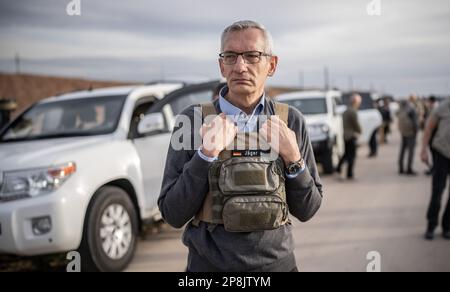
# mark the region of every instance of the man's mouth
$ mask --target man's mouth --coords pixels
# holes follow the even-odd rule
[[[231,80],[235,83],[251,83],[251,80],[243,78],[235,78],[237,79],[233,79]]]

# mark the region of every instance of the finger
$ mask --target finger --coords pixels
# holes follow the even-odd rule
[[[276,116],[272,116],[273,121],[281,125],[287,126],[285,122],[284,121],[279,118],[281,117],[274,115]]]
[[[260,137],[266,141],[266,142],[270,144],[271,138],[270,133],[271,132],[266,130],[268,129],[260,129]]]
[[[227,115],[225,113],[221,113],[218,117],[222,120],[226,120],[227,119]]]

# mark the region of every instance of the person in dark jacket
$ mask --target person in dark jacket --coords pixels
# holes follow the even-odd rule
[[[234,138],[237,132],[253,132],[257,130],[258,115],[274,115],[274,102],[266,97],[264,91],[266,79],[274,74],[277,66],[278,58],[273,54],[270,33],[261,25],[252,21],[240,21],[226,28],[222,35],[222,43],[219,63],[222,75],[227,79],[227,85],[220,92],[219,99],[214,102],[214,106],[219,115],[210,123],[203,124],[200,129],[194,127],[190,132],[190,139],[182,140],[186,145],[185,149],[176,150],[171,143],[169,147],[161,193],[158,202],[164,220],[178,229],[186,225],[182,240],[189,250],[187,272],[253,271],[264,272],[288,272],[297,270],[291,224],[286,224],[276,229],[241,233],[228,232],[222,224],[212,224],[200,221],[197,225],[193,219],[201,209],[209,190],[208,171],[221,152]],[[319,209],[322,199],[322,187],[303,115],[296,109],[289,107],[288,124],[267,121],[259,130],[263,132],[271,128],[278,129],[280,147],[276,149],[286,166],[304,161],[295,173],[283,173],[285,182],[288,208],[291,214],[303,222],[310,220]],[[202,115],[197,106],[191,106],[180,115],[186,117],[194,125],[196,120],[202,120]],[[204,141],[195,146],[195,141],[200,141],[207,135],[212,135],[214,143],[206,147]],[[175,127],[174,134],[182,127]],[[272,140],[267,136],[268,142]]]
[[[434,239],[434,232],[439,223],[439,215],[441,207],[442,196],[447,184],[448,179],[450,176],[450,100],[447,100],[437,107],[431,114],[427,122],[422,143],[421,160],[428,165],[430,164],[429,154],[427,148],[432,140],[433,159],[434,165],[432,184],[432,194],[427,214],[428,226],[424,237],[428,240]],[[442,225],[443,237],[448,240],[450,239],[450,193],[442,219]]]
[[[347,171],[347,179],[351,180],[354,179],[354,164],[356,159],[357,153],[357,141],[359,136],[362,132],[361,126],[358,119],[358,109],[360,108],[362,101],[362,97],[358,94],[352,94],[350,102],[351,104],[343,115],[344,134],[345,148],[345,152],[338,165],[337,170],[338,174],[340,175],[344,163],[347,162],[348,166]]]

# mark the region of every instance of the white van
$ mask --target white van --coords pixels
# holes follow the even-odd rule
[[[0,253],[20,255],[42,255],[77,250],[81,252],[81,263],[84,270],[119,271],[125,268],[133,257],[139,232],[144,224],[161,219],[157,204],[163,177],[165,161],[175,117],[181,110],[195,102],[209,101],[219,81],[184,87],[182,83],[160,83],[149,85],[84,91],[48,98],[30,107],[7,126],[0,134]]]
[[[326,174],[332,174],[340,156],[344,154],[342,111],[346,109],[337,105],[342,103],[341,98],[341,92],[332,90],[334,91],[303,91],[295,92],[279,95],[276,99],[280,102],[286,103],[298,109],[305,117],[309,134],[317,162],[321,163]]]

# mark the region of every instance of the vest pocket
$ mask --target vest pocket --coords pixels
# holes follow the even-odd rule
[[[220,171],[219,186],[220,191],[225,195],[231,195],[236,193],[243,194],[269,194],[274,192],[280,187],[280,176],[277,163],[276,161],[271,161],[264,159],[247,157],[249,158],[233,158],[223,163]]]
[[[222,215],[225,229],[230,232],[248,232],[270,230],[276,229],[283,225],[288,215],[287,205],[278,195],[259,195],[257,196],[233,196],[226,200],[224,206]]]

